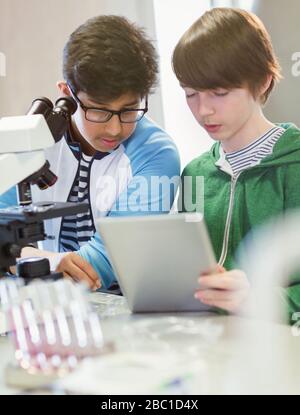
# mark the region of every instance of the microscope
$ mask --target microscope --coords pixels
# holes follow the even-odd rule
[[[16,259],[20,257],[22,248],[52,236],[45,234],[44,220],[86,212],[88,208],[87,203],[64,203],[46,202],[32,203],[31,192],[31,186],[36,185],[43,190],[55,184],[57,178],[50,168],[49,162],[46,160],[44,150],[61,140],[68,127],[71,116],[77,109],[77,102],[71,97],[61,97],[53,104],[48,98],[42,97],[34,100],[27,114],[23,116],[3,117],[0,121],[0,166],[1,170],[0,195],[15,185],[17,185],[18,205],[10,208],[0,209],[0,276],[8,272],[10,267],[16,264]],[[48,260],[33,257],[30,261],[22,260],[20,266],[24,275],[19,275],[29,279],[40,276],[40,272],[47,276],[50,271]]]
[[[75,369],[80,361],[86,357],[96,357],[113,350],[113,345],[104,341],[99,316],[90,305],[85,286],[76,284],[64,278],[62,273],[51,272],[48,258],[19,258],[23,247],[51,237],[45,233],[44,221],[53,218],[84,213],[88,210],[88,203],[58,203],[52,201],[33,203],[31,196],[31,186],[37,186],[42,190],[54,185],[57,179],[46,159],[45,150],[61,140],[69,125],[71,115],[76,111],[77,103],[70,97],[58,98],[54,106],[48,98],[39,98],[33,101],[31,108],[25,116],[0,118],[0,194],[17,185],[18,205],[0,210],[0,336],[10,334],[15,352],[15,358],[5,367],[4,378],[8,386],[27,388],[43,387]],[[17,263],[16,276],[7,274],[9,268]]]

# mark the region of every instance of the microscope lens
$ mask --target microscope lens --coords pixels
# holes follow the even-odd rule
[[[45,170],[42,175],[37,181],[37,183],[36,183],[41,190],[44,190],[51,186],[55,184],[58,178],[57,177],[52,171],[48,169],[49,170]]]

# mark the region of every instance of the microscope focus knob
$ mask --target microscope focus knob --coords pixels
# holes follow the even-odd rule
[[[25,279],[30,278],[41,278],[50,274],[50,267],[49,260],[46,258],[32,257],[28,258],[24,258],[18,261],[17,266],[17,275]]]

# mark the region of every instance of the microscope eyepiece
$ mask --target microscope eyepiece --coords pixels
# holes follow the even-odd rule
[[[65,96],[67,97],[61,97],[57,100],[53,109],[47,118],[47,122],[50,130],[55,141],[56,142],[60,141],[64,134],[68,128],[71,117],[71,115],[75,112],[77,108],[77,104],[75,100],[71,97]]]
[[[45,97],[39,97],[35,99],[34,99],[32,103],[30,108],[26,114],[27,115],[42,114],[45,118],[46,120],[53,108],[53,106],[52,101]]]
[[[65,113],[66,115],[66,117],[70,117],[70,115],[74,114],[77,109],[77,104],[75,100],[72,97],[68,96],[64,96],[66,97],[61,97],[56,100],[53,112],[59,112],[61,111]]]

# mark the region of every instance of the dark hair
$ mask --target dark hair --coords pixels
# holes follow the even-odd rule
[[[143,30],[123,17],[112,15],[102,15],[90,19],[72,33],[64,48],[63,59],[63,74],[64,78],[76,92],[82,91],[88,94],[92,99],[110,101],[118,98],[124,94],[129,93],[139,94],[142,98],[147,95],[155,85],[158,71],[157,56],[155,49]]]
[[[276,82],[281,78],[280,72],[281,68],[274,53],[270,37],[261,20],[254,14],[241,9],[227,8],[215,8],[208,11],[202,16],[187,30],[179,41],[173,53],[173,69],[179,81],[184,85],[200,90],[222,88],[230,88],[247,86],[254,97],[257,97],[260,88],[266,81],[269,74],[273,77],[270,86],[260,98],[261,103],[265,103]]]

